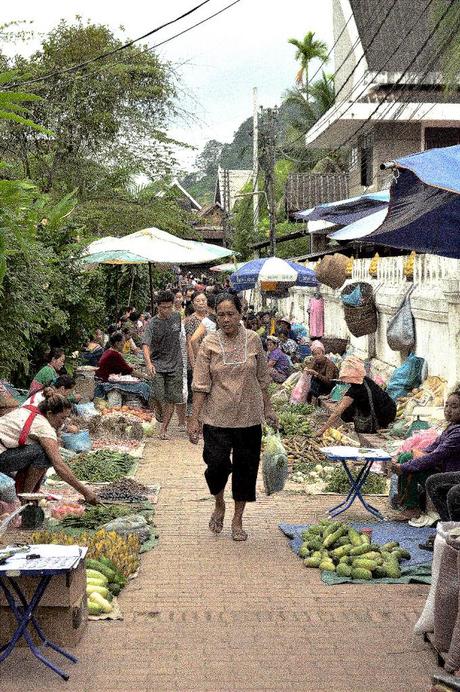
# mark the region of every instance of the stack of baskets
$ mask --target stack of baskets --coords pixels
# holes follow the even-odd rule
[[[341,292],[341,296],[350,295],[359,285],[361,292],[361,300],[358,306],[343,305],[344,311],[344,315],[347,326],[352,335],[358,337],[374,333],[377,329],[377,314],[372,286],[368,283],[364,282],[353,282],[344,287]]]

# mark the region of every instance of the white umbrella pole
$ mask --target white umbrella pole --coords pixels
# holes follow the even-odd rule
[[[132,305],[131,304],[131,300],[133,289],[135,274],[135,268],[133,265],[132,270],[132,277],[129,295],[128,300],[128,306]]]
[[[152,316],[154,312],[154,301],[153,280],[153,265],[150,261],[148,265],[149,267],[149,281],[150,291],[151,311]]]

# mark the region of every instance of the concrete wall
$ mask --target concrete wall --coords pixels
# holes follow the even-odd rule
[[[416,354],[427,360],[429,373],[445,378],[451,387],[460,380],[460,351],[458,347],[460,336],[460,262],[429,256],[418,256],[414,280],[416,285],[411,297],[412,311],[415,319],[416,335]],[[404,277],[402,271],[405,258],[383,258],[380,262],[378,279],[372,279],[367,272],[370,260],[356,260],[354,264],[354,277],[349,281],[364,280],[373,285],[378,313],[378,331],[373,335],[358,338],[351,336],[345,323],[339,289],[334,290],[322,285],[321,292],[325,300],[325,335],[348,338],[357,355],[372,360],[377,369],[388,372],[403,362],[406,355],[390,350],[386,338],[387,326],[411,284]],[[292,288],[289,298],[278,301],[278,311],[308,324],[308,302],[315,289]]]

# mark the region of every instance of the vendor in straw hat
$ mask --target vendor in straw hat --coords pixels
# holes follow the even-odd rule
[[[386,428],[396,418],[396,405],[388,394],[370,378],[366,374],[364,363],[361,359],[355,356],[348,356],[343,362],[339,374],[339,381],[350,385],[342,400],[337,405],[325,424],[317,431],[317,436],[321,436],[328,428],[333,427],[341,420],[345,422],[353,422],[356,432],[367,433],[377,432],[381,428]]]

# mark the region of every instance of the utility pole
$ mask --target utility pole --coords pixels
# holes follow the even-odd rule
[[[259,166],[258,157],[258,115],[257,92],[257,87],[253,87],[253,92],[253,191],[253,222],[254,238],[257,238],[258,233],[259,215],[258,181]]]
[[[276,251],[276,224],[275,201],[274,185],[275,171],[275,156],[276,142],[275,127],[277,112],[277,108],[273,109],[269,108],[262,112],[263,118],[262,147],[261,158],[260,162],[264,172],[265,180],[265,187],[268,203],[270,238],[270,255],[275,257]]]
[[[227,243],[229,239],[231,227],[230,226],[230,192],[229,169],[223,169],[223,206],[224,210],[223,221],[223,227],[224,233],[223,242],[223,246],[227,248]]]

